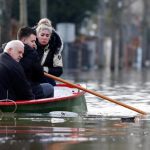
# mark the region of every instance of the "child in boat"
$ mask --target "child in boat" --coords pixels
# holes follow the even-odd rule
[[[35,47],[36,49],[36,43],[35,45],[36,37],[36,33],[32,28],[28,27],[22,27],[18,30],[17,37],[17,38],[23,42],[25,46],[24,49],[24,55],[20,62],[24,69],[26,76],[30,83],[32,87],[33,93],[35,94],[36,98],[42,98],[53,97],[54,93],[54,89],[52,85],[48,83],[41,83],[42,78],[44,78],[44,73],[43,68],[40,64],[40,59],[39,61],[38,52],[37,54]]]

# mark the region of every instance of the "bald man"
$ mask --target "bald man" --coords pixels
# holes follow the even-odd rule
[[[8,42],[4,49],[4,52],[0,54],[0,100],[4,99],[19,100],[27,100],[34,99],[34,96],[31,89],[30,85],[27,80],[22,67],[19,63],[20,59],[23,57],[24,49],[24,45],[21,41],[17,40],[13,40],[9,42]]]

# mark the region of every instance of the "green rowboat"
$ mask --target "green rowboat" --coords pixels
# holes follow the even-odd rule
[[[69,86],[65,84],[60,84],[54,87],[54,97],[50,98],[41,99],[31,100],[20,100],[16,101],[10,100],[0,100],[0,111],[3,112],[26,113],[48,113],[54,111],[68,111],[80,113],[85,113],[87,110],[86,102],[85,97],[85,92],[81,91],[80,90]]]

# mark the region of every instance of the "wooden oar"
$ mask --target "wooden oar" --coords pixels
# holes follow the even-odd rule
[[[69,85],[76,88],[84,91],[91,94],[104,99],[109,101],[113,103],[115,103],[129,109],[144,115],[148,114],[147,113],[143,111],[128,105],[123,103],[110,98],[99,93],[92,90],[87,89],[83,87],[69,82],[63,79],[47,73],[44,73],[45,76],[49,78],[51,78],[58,81]]]

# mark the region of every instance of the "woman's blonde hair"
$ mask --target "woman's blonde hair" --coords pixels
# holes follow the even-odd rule
[[[44,30],[48,30],[50,33],[51,35],[52,31],[52,26],[51,21],[47,18],[43,18],[41,19],[40,19],[38,23],[36,28],[36,32],[37,34],[42,31]]]
[[[37,26],[36,31],[37,34],[42,31],[44,30],[48,30],[50,34],[52,34],[52,30],[53,28],[52,27],[45,24],[41,24]]]
[[[37,25],[38,26],[42,24],[44,24],[48,26],[52,27],[52,25],[51,21],[47,18],[43,18],[40,20],[39,21]]]

